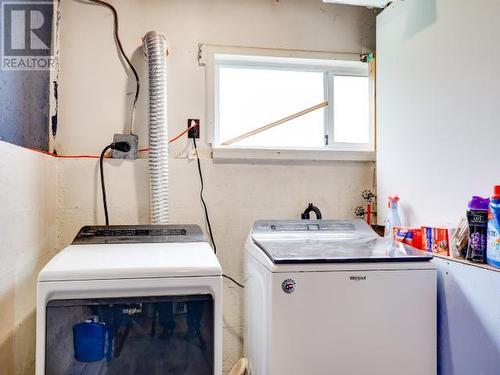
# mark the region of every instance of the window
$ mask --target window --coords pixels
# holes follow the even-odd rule
[[[370,141],[369,130],[369,88],[368,77],[334,75],[334,92],[333,96],[334,110],[334,118],[333,122],[334,126],[334,142],[368,144]]]
[[[373,127],[370,116],[371,99],[368,72],[368,64],[357,61],[224,54],[214,54],[213,61],[214,118],[213,123],[214,129],[212,143],[215,148],[274,149],[295,150],[373,151]]]
[[[218,122],[219,128],[219,141],[223,143],[256,129],[324,102],[324,78],[321,72],[266,68],[219,66]],[[232,144],[239,146],[262,147],[322,147],[324,143],[324,108],[322,108],[238,141]]]

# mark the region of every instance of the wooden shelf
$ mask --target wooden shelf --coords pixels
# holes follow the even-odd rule
[[[500,268],[497,268],[487,264],[475,263],[462,258],[454,258],[450,256],[443,255],[437,254],[433,254],[434,257],[446,260],[464,264],[470,266],[484,269],[496,272],[500,272]]]

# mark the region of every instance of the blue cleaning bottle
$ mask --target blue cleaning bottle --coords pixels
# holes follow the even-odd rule
[[[488,213],[487,245],[487,263],[493,266],[500,268],[500,185],[494,186],[494,193],[490,201]]]

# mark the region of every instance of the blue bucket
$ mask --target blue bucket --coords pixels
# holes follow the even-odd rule
[[[102,360],[105,356],[106,326],[102,323],[84,322],[73,326],[74,351],[76,359],[81,362],[93,362]]]

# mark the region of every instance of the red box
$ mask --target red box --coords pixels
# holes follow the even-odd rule
[[[412,229],[404,227],[394,227],[393,232],[394,230],[394,237],[396,241],[409,245],[418,249],[422,249],[422,238],[421,229]]]
[[[424,225],[421,229],[422,245],[422,250],[423,250],[437,254],[449,256],[449,234],[447,228],[424,227]]]

